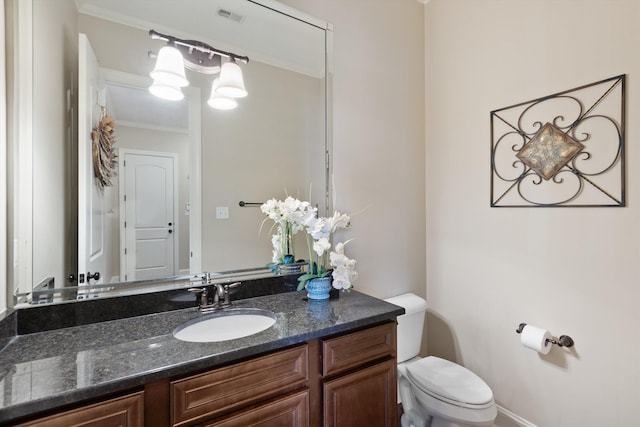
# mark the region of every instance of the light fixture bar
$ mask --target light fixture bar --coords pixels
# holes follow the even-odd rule
[[[247,64],[249,61],[249,57],[217,49],[203,42],[192,40],[185,40],[169,35],[162,34],[152,29],[148,32],[151,39],[158,40],[163,40],[177,48],[183,55],[186,67],[194,71],[206,74],[215,74],[220,72],[221,62],[221,58],[224,57]]]

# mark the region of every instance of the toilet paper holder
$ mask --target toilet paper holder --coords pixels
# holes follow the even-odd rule
[[[552,344],[558,345],[560,347],[571,347],[575,344],[573,340],[570,336],[566,335],[561,335],[557,340],[555,339],[547,339],[546,341]],[[518,334],[522,333],[524,327],[528,324],[524,323],[520,323],[516,331]]]

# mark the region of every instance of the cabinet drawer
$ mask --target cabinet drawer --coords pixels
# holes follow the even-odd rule
[[[323,376],[337,374],[371,361],[385,357],[395,357],[396,339],[396,328],[395,322],[390,322],[379,326],[331,339],[323,340]]]
[[[170,388],[172,407],[172,424],[179,426],[189,424],[204,417],[214,417],[304,386],[308,379],[308,349],[307,344],[222,368],[213,371],[172,382]]]
[[[89,427],[117,426],[128,427],[143,427],[143,392],[133,394],[64,412],[22,424],[17,427],[72,427],[76,426]]]
[[[260,426],[267,427],[304,427],[309,425],[309,393],[307,389],[296,394],[275,400],[255,408],[242,412],[219,421],[204,423],[201,427],[256,427]]]

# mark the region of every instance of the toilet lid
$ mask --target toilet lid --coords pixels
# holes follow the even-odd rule
[[[423,391],[436,398],[461,406],[483,406],[493,402],[493,395],[491,390],[485,382],[471,371],[459,365],[437,357],[430,356],[410,364],[406,367],[409,379]]]

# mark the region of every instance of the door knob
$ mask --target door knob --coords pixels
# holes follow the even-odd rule
[[[98,272],[93,273],[95,274],[91,274],[89,271],[87,274],[87,281],[93,280],[97,280],[96,281],[100,279],[100,273]]]

